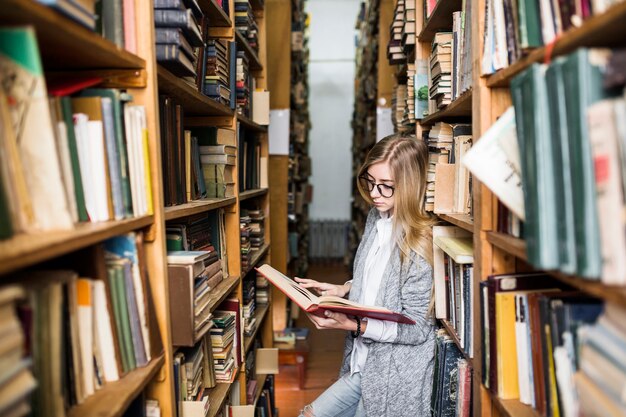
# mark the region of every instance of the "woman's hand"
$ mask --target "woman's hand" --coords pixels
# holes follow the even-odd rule
[[[303,287],[308,289],[312,289],[316,292],[321,296],[330,295],[338,296],[344,298],[349,291],[351,286],[349,283],[341,285],[337,285],[328,283],[324,283],[309,279],[295,277],[295,281],[297,282]]]
[[[306,313],[309,318],[315,325],[317,329],[333,329],[353,331],[357,331],[357,324],[354,318],[349,317],[342,313],[326,311],[324,313],[325,318]],[[365,332],[366,321],[361,321],[361,333]]]

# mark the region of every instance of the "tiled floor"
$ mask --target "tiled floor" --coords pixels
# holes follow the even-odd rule
[[[280,366],[280,374],[276,376],[276,399],[280,417],[297,417],[301,409],[316,398],[329,386],[336,380],[339,371],[343,349],[343,343],[346,332],[340,331],[323,331],[315,329],[305,315],[301,314],[298,320],[298,326],[309,327],[311,331],[309,338],[310,353],[309,354],[307,376],[304,390],[298,390],[298,376],[295,366]],[[332,265],[310,265],[308,277],[320,281],[335,283],[342,283],[349,279],[350,275],[342,264]]]

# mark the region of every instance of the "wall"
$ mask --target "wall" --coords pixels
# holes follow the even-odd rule
[[[310,93],[309,106],[312,125],[309,151],[312,158],[312,176],[309,181],[313,184],[314,193],[310,211],[310,219],[350,219],[351,177],[351,143],[352,139],[351,120],[354,102],[355,40],[355,24],[359,10],[360,0],[310,0],[305,4],[311,20],[309,38],[310,52],[309,77]]]

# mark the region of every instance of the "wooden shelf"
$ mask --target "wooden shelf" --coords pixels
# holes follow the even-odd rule
[[[256,405],[261,395],[263,390],[262,388],[265,383],[267,379],[267,375],[256,375],[257,385],[257,392],[256,392],[254,400],[253,405]]]
[[[473,368],[473,361],[471,357],[467,353],[464,349],[456,332],[452,326],[447,320],[439,319],[439,321],[446,330],[448,334],[454,342],[457,347],[464,357]]]
[[[165,68],[158,66],[158,81],[159,93],[165,93],[177,99],[183,107],[186,116],[233,116],[233,110],[226,106],[202,94],[195,89],[180,78],[174,75]]]
[[[248,42],[238,30],[235,30],[235,36],[237,44],[237,49],[238,51],[242,49],[246,52],[249,60],[249,66],[250,70],[259,71],[263,70],[263,67],[260,61],[257,53],[251,47]]]
[[[449,119],[470,118],[472,114],[472,90],[467,91],[443,109],[432,114],[424,118],[419,121],[421,125],[431,125],[445,119]]]
[[[209,311],[213,312],[221,303],[234,289],[238,284],[240,280],[240,276],[232,276],[225,279],[213,290],[211,292],[208,305]]]
[[[488,231],[486,234],[487,241],[495,246],[516,257],[525,261],[527,261],[526,248],[526,244],[524,240],[519,238],[514,237],[507,234],[498,232]]]
[[[247,354],[253,344],[255,338],[267,313],[269,309],[269,304],[264,304],[257,308],[255,312],[256,323],[256,327],[253,333],[249,336],[245,336],[244,339],[245,354]]]
[[[231,27],[232,23],[230,18],[223,9],[217,4],[216,0],[200,0],[199,5],[205,15],[209,17],[211,27]]]
[[[499,410],[502,416],[507,417],[542,417],[539,413],[531,407],[527,405],[523,404],[517,400],[503,400],[493,395],[487,390],[491,396],[493,405]]]
[[[437,216],[441,219],[446,221],[459,227],[463,229],[473,233],[474,229],[474,225],[473,220],[471,216],[467,214],[438,214]]]
[[[122,416],[128,407],[138,394],[150,383],[152,379],[165,363],[165,358],[163,353],[158,357],[153,359],[147,366],[133,370],[118,381],[106,384],[104,387],[89,397],[81,404],[71,408],[68,413],[68,417],[98,416],[99,417],[117,417]]]
[[[269,192],[267,188],[259,188],[261,189],[256,189],[244,191],[239,194],[239,200],[240,202],[257,197],[265,195]]]
[[[443,31],[452,31],[453,20],[452,15],[453,12],[462,10],[462,0],[439,0],[436,5],[431,15],[424,25],[418,36],[418,42],[431,42],[433,39],[436,32]]]
[[[588,19],[579,27],[572,28],[562,35],[554,44],[552,51],[553,56],[563,55],[583,46],[621,46],[626,36],[626,3],[614,4],[609,10],[602,14],[594,16]],[[542,47],[533,50],[528,55],[509,66],[488,77],[487,82],[487,87],[507,87],[512,78],[534,63],[544,61],[548,47]]]
[[[45,71],[57,69],[69,70],[102,69],[140,69],[145,68],[146,64],[144,60],[109,41],[98,34],[75,22],[60,13],[33,0],[3,0],[2,5],[2,11],[0,15],[0,25],[32,25],[35,29]]]
[[[244,127],[253,131],[260,132],[267,132],[268,129],[267,126],[260,125],[252,121],[252,120],[245,116],[240,114],[237,114],[237,118],[241,123]]]
[[[231,383],[217,383],[216,386],[209,391],[209,399],[210,405],[208,413],[205,415],[208,417],[215,417],[222,408],[224,404],[229,392],[232,385]]]
[[[237,202],[235,197],[228,197],[230,198],[198,200],[190,202],[185,204],[168,207],[165,207],[165,221],[173,220],[193,215],[199,213],[206,212],[231,205]]]
[[[253,269],[256,265],[267,253],[269,249],[269,245],[270,244],[266,243],[258,250],[253,252],[250,263],[249,267],[244,271],[242,271],[242,277],[246,275]]]
[[[153,216],[145,216],[126,220],[95,223],[80,223],[72,230],[48,232],[38,232],[34,234],[19,234],[10,239],[0,241],[0,275],[8,273],[52,258],[70,253],[115,236],[137,230],[152,225],[154,221]]]

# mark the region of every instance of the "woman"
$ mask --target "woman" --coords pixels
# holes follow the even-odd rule
[[[352,280],[342,285],[323,283],[308,279],[296,279],[303,287],[311,288],[323,295],[337,295],[367,305],[378,305],[403,314],[414,320],[417,324],[411,325],[371,319],[361,319],[327,311],[324,318],[308,315],[318,329],[343,329],[351,332],[346,338],[343,362],[339,379],[310,405],[306,406],[301,415],[305,417],[355,416],[382,417],[430,417],[430,409],[435,339],[434,324],[430,313],[432,302],[432,221],[424,209],[428,155],[427,147],[424,142],[398,135],[392,135],[383,139],[373,147],[359,173],[358,189],[363,198],[374,207],[368,216],[363,237],[356,254]]]

